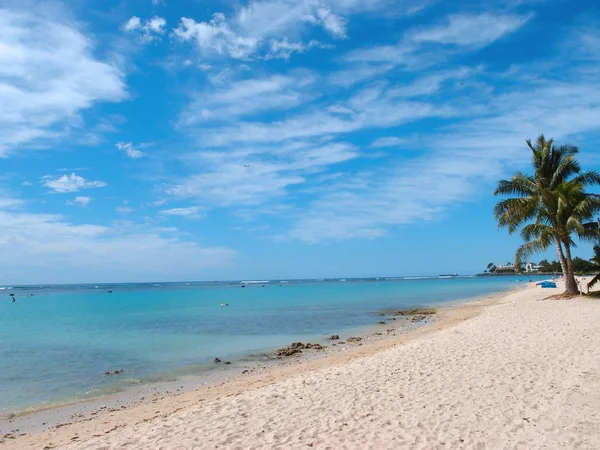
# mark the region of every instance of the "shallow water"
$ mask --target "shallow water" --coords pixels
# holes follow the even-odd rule
[[[281,285],[277,282],[254,283],[242,289],[239,283],[179,283],[26,287],[0,290],[0,414],[80,399],[122,389],[140,382],[158,381],[178,376],[196,374],[212,369],[212,358],[235,360],[257,352],[266,351],[300,340],[319,340],[331,335],[375,324],[380,310],[413,306],[425,306],[497,292],[519,285],[517,277],[481,278],[374,279],[338,281],[291,281]],[[106,377],[103,372],[124,368],[122,375]],[[17,303],[10,302],[9,293],[15,294]]]

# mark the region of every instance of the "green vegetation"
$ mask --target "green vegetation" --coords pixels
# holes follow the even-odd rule
[[[588,285],[588,289],[594,287],[600,280],[600,245],[595,245],[594,248],[594,256],[591,260],[591,261],[594,265],[594,267],[593,271],[597,273],[589,282]]]
[[[596,240],[599,232],[585,225],[600,209],[600,196],[586,192],[587,187],[600,184],[600,176],[596,171],[582,172],[579,164],[575,158],[579,149],[572,145],[555,146],[552,139],[546,140],[542,134],[534,144],[528,139],[527,144],[532,153],[533,176],[518,171],[508,180],[501,180],[493,195],[510,196],[496,204],[494,212],[499,228],[507,228],[510,234],[520,229],[525,243],[517,249],[515,265],[520,266],[527,258],[536,253],[545,251],[551,246],[556,246],[559,261],[566,285],[566,293],[576,294],[578,291],[574,276],[575,270],[571,250],[576,245],[572,238],[575,234],[581,240]]]

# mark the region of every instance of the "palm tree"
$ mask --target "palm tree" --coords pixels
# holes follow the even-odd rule
[[[516,266],[535,253],[547,250],[550,246],[555,245],[565,280],[567,293],[578,293],[577,286],[574,278],[571,249],[575,245],[571,236],[576,233],[580,239],[589,240],[597,235],[583,225],[600,209],[600,196],[586,193],[585,188],[591,185],[600,184],[600,176],[594,171],[582,173],[575,156],[578,152],[577,146],[569,145],[555,146],[552,139],[546,140],[542,134],[533,145],[530,140],[525,141],[532,152],[534,173],[532,176],[517,171],[510,180],[501,180],[493,195],[508,195],[513,197],[502,200],[496,205],[494,211],[499,227],[506,227],[510,235],[522,227],[521,235],[526,242],[516,252]]]
[[[594,251],[594,257],[590,260],[596,265],[596,269],[600,272],[600,245],[596,244],[593,249]],[[594,286],[594,285],[600,281],[600,273],[598,273],[589,281],[588,286],[587,284],[588,290]]]

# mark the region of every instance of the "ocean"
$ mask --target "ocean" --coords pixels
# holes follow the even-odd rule
[[[214,368],[213,359],[238,361],[253,353],[268,352],[295,341],[321,342],[330,335],[357,332],[376,323],[380,312],[386,309],[432,305],[490,294],[518,286],[528,280],[522,277],[414,278],[380,278],[336,280],[257,280],[242,287],[241,282],[163,283],[6,287],[0,288],[0,416],[74,401],[126,389],[133,385],[201,374]],[[105,376],[104,372],[121,369],[125,372],[117,376]],[[14,294],[17,302],[12,302],[10,294]]]

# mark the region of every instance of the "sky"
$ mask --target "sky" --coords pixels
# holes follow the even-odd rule
[[[245,0],[237,2],[212,0],[104,0],[60,1],[0,0],[0,284],[213,280],[428,275],[450,272],[470,274],[482,271],[489,262],[511,262],[521,239],[497,228],[493,215],[495,184],[518,170],[528,170],[531,155],[524,142],[541,134],[579,146],[583,169],[600,169],[600,8],[595,1],[525,0],[451,2],[439,0]],[[574,253],[589,259],[592,245],[582,243]],[[551,251],[534,259],[554,257]]]

